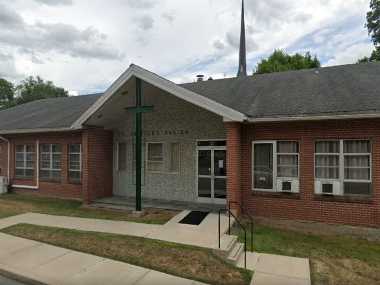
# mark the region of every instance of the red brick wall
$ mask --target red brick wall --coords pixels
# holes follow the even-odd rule
[[[0,139],[0,176],[7,176],[8,174],[8,143]]]
[[[226,122],[225,125],[227,137],[227,172],[228,170],[227,191],[228,201],[232,201],[237,202],[241,204],[241,154],[241,124],[233,122]],[[231,204],[231,208],[235,210],[239,215],[240,211],[240,206],[235,204]]]
[[[242,156],[241,174],[242,200],[251,213],[258,216],[289,219],[307,220],[331,223],[338,223],[380,227],[380,119],[358,120],[311,122],[266,123],[246,125],[242,125]],[[314,142],[319,139],[371,139],[373,149],[372,153],[373,167],[372,172],[373,186],[373,197],[367,200],[337,199],[329,199],[314,195]],[[251,161],[252,155],[252,142],[256,140],[297,140],[300,144],[300,194],[278,194],[260,193],[252,191]],[[234,189],[229,189],[230,192],[234,193]]]
[[[83,161],[83,199],[87,204],[98,198],[112,196],[113,190],[113,136],[112,132],[99,129],[88,129],[83,132],[83,157],[85,158]]]
[[[52,196],[66,198],[71,198],[80,199],[82,196],[82,185],[70,183],[68,169],[68,144],[82,143],[82,134],[79,132],[66,132],[62,133],[43,133],[39,134],[15,135],[6,137],[11,141],[11,151],[10,172],[11,182],[13,185],[32,186],[37,186],[37,173],[36,164],[33,179],[27,180],[15,179],[15,146],[19,144],[31,144],[35,146],[34,150],[35,154],[34,160],[36,163],[37,155],[36,143],[38,139],[39,144],[52,143],[57,144],[61,144],[62,149],[61,164],[61,182],[56,182],[40,181],[38,190],[34,190],[18,188],[15,188],[14,191],[45,196]]]
[[[36,189],[14,188],[16,192],[28,193],[37,195],[58,197],[65,198],[82,199],[87,202],[100,197],[112,196],[112,186],[113,144],[112,132],[105,131],[101,129],[90,129],[81,132],[43,133],[37,134],[17,135],[7,136],[11,143],[10,148],[11,152],[10,169],[11,184],[15,185],[30,186],[37,186],[37,169],[35,168],[33,179],[23,180],[15,178],[15,146],[19,144],[31,144],[35,146],[35,156],[34,161],[37,160],[36,142],[39,141],[39,144],[50,143],[61,144],[62,148],[61,165],[62,169],[60,182],[52,182],[40,181],[38,190]],[[68,144],[82,143],[82,184],[77,184],[70,183],[68,169]],[[1,151],[0,154],[0,161],[1,175],[7,175],[7,143],[0,142]]]

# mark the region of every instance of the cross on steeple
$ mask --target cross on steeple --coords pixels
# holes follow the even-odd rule
[[[245,17],[244,4],[244,0],[242,0],[242,5],[241,24],[241,29],[240,42],[239,61],[239,67],[237,76],[239,77],[242,76],[247,76],[246,59],[246,46],[245,27]]]

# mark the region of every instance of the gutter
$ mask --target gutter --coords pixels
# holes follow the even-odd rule
[[[380,118],[380,113],[369,113],[367,114],[358,114],[336,115],[325,115],[303,116],[295,116],[281,117],[253,118],[249,118],[248,121],[250,123],[269,123],[281,122],[304,121],[311,121],[330,120],[334,120],[355,119],[378,118]]]

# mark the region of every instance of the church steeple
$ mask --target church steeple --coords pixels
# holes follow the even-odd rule
[[[241,29],[240,42],[239,61],[239,67],[237,76],[239,77],[242,76],[247,76],[246,59],[246,46],[245,27],[245,17],[244,4],[244,0],[242,0],[242,5],[241,24]]]

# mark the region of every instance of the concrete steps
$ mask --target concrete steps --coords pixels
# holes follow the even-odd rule
[[[244,244],[239,242],[236,242],[233,248],[230,252],[227,258],[227,261],[232,264],[237,265],[237,264],[241,257],[244,252]]]

